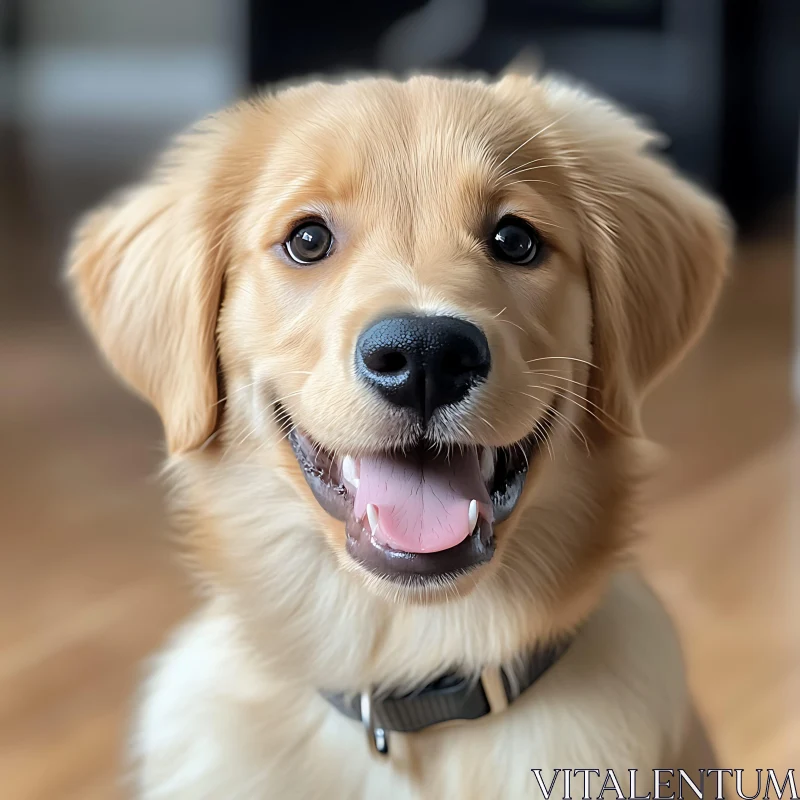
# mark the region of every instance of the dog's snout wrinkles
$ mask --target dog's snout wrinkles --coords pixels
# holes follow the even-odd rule
[[[414,410],[427,422],[436,408],[463,400],[477,382],[487,377],[491,364],[489,347],[485,334],[475,325],[453,316],[390,316],[377,322],[362,333],[356,346],[356,369],[361,378],[377,390],[392,404]]]

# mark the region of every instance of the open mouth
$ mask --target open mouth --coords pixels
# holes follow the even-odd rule
[[[519,501],[530,466],[551,434],[556,411],[550,406],[529,436],[509,446],[496,448],[477,445],[459,445],[443,448],[424,442],[411,451],[335,457],[295,427],[288,438],[308,484],[321,507],[333,517],[345,522],[347,550],[351,557],[368,570],[384,578],[405,583],[433,578],[456,577],[490,561],[495,551],[495,526],[509,517]]]

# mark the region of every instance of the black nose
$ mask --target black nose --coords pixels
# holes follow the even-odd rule
[[[393,404],[415,410],[427,423],[436,408],[462,400],[477,382],[486,378],[490,369],[490,351],[485,335],[476,325],[453,317],[394,316],[378,321],[360,335],[356,349],[356,368],[359,375]]]

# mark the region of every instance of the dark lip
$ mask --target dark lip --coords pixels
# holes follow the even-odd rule
[[[495,473],[490,487],[494,516],[493,523],[481,518],[478,528],[457,546],[440,552],[419,554],[392,550],[376,542],[362,523],[353,513],[354,498],[343,481],[339,462],[302,432],[293,426],[288,439],[306,481],[319,505],[332,517],[345,523],[346,548],[351,558],[371,573],[386,580],[408,586],[418,586],[445,580],[453,580],[491,561],[496,549],[495,525],[505,520],[513,513],[524,488],[530,465],[545,445],[551,433],[556,415],[556,396],[531,433],[523,439],[507,447],[497,449]],[[291,425],[291,417],[278,405],[278,415],[286,425]],[[502,469],[507,469],[507,475],[497,474]]]
[[[491,560],[495,551],[493,524],[481,518],[479,528],[455,547],[435,553],[418,554],[392,550],[376,542],[369,534],[360,520],[351,514],[346,521],[346,545],[349,555],[357,562],[374,574],[389,581],[406,585],[420,585],[430,580],[443,579],[454,579]]]

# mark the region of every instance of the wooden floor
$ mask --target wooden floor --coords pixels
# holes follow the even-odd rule
[[[15,139],[8,151],[11,180],[0,182],[0,251],[6,256],[0,271],[0,526],[0,797],[4,800],[88,800],[124,796],[119,781],[127,716],[144,660],[191,605],[191,592],[168,547],[161,491],[154,477],[160,460],[159,427],[152,413],[115,386],[65,310],[55,276],[67,223],[74,213],[138,165],[98,169],[35,164]],[[647,416],[649,431],[666,448],[664,468],[647,497],[639,556],[644,569],[674,617],[683,639],[692,688],[725,767],[800,767],[800,633],[797,571],[800,543],[800,428],[789,399],[791,246],[788,237],[773,233],[744,245],[723,306],[708,337],[681,370],[650,398]]]

